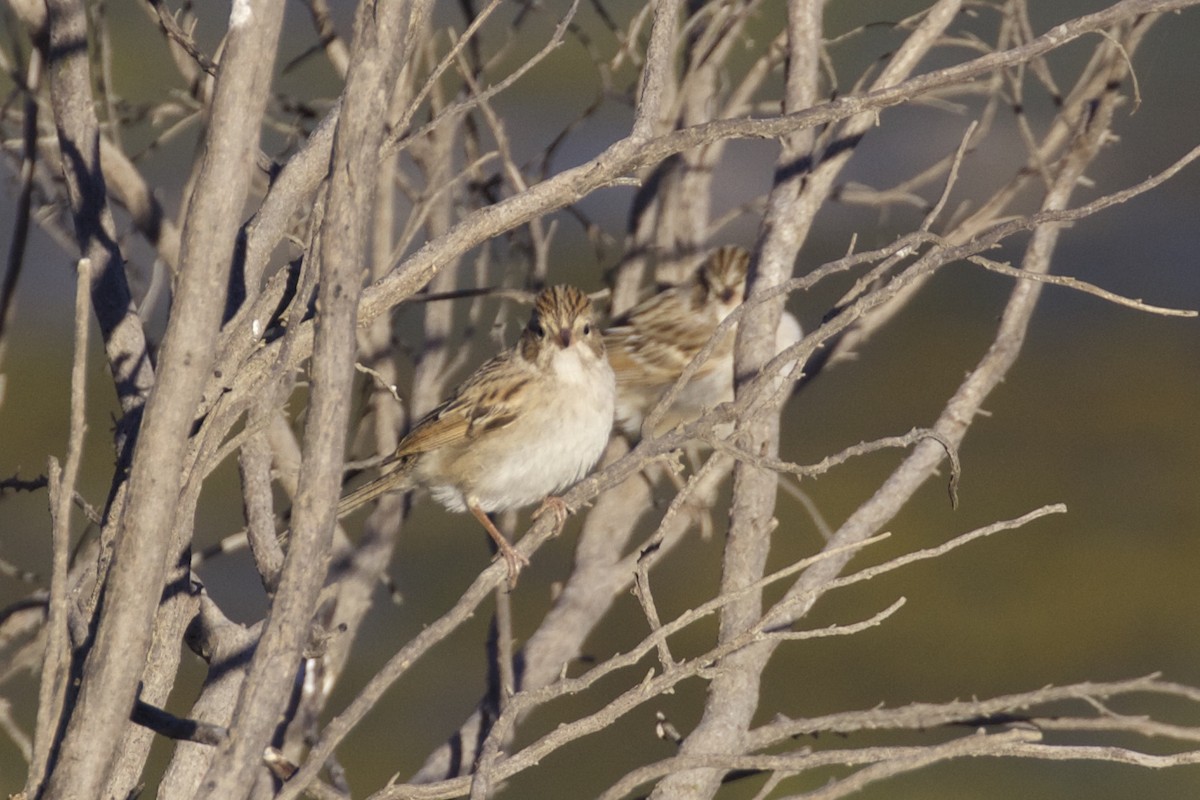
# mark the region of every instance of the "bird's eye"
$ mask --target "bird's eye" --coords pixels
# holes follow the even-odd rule
[[[529,326],[530,331],[540,338],[545,338],[545,331],[538,319],[531,319]]]
[[[585,323],[583,327],[583,331],[584,335],[590,335],[592,329],[590,323]]]

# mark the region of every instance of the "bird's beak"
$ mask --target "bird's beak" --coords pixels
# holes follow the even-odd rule
[[[566,349],[571,345],[572,333],[569,328],[563,328],[559,334],[559,339],[563,348]]]

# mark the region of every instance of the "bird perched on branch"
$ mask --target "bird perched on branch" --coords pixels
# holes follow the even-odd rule
[[[603,337],[616,378],[617,390],[616,424],[628,437],[639,438],[643,422],[692,360],[710,340],[726,317],[743,302],[750,254],[742,247],[722,246],[711,253],[687,281],[656,293],[614,321]],[[699,417],[704,410],[733,399],[733,349],[737,326],[732,326],[719,340],[708,357],[677,396],[653,433],[658,434]],[[799,323],[785,311],[776,333],[777,352],[798,341],[801,335]]]
[[[609,439],[614,417],[615,388],[613,372],[605,355],[605,345],[588,296],[573,286],[553,286],[537,294],[531,316],[517,343],[480,366],[445,401],[417,422],[382,467],[384,473],[340,499],[337,512],[339,518],[383,494],[424,487],[451,512],[470,511],[489,533],[506,562],[510,589],[527,559],[516,551],[490,520],[487,513],[515,509],[543,500],[535,516],[551,509],[560,528],[569,510],[555,494],[581,479],[599,459]]]

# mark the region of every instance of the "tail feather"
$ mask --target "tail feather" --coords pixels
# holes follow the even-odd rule
[[[336,518],[340,519],[385,493],[405,491],[414,487],[408,475],[412,467],[407,462],[400,465],[380,475],[339,499]],[[193,553],[190,567],[194,570],[223,554],[237,551],[247,547],[248,541],[246,529],[226,537],[216,544]],[[281,544],[285,543],[290,536],[290,527],[279,533],[277,537]],[[393,588],[393,599],[398,594]],[[5,566],[0,561],[0,567]],[[290,516],[290,511],[285,517]]]
[[[387,493],[406,491],[413,487],[409,474],[411,470],[409,464],[402,463],[394,469],[380,475],[340,498],[337,508],[337,518],[341,518],[351,513],[364,505]]]

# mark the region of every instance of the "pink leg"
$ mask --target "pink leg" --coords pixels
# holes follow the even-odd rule
[[[516,586],[520,570],[529,563],[527,558],[515,550],[502,533],[498,530],[484,511],[473,501],[468,501],[468,507],[471,512],[484,527],[494,541],[505,560],[508,572],[508,588],[512,591]]]

